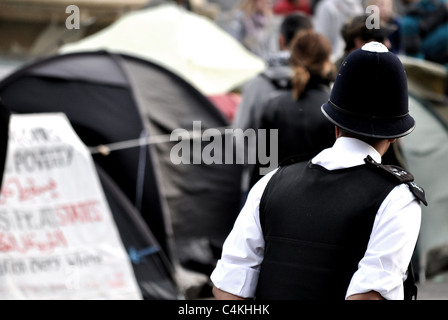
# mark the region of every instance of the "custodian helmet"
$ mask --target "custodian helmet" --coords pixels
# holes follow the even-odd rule
[[[397,56],[389,51],[383,44],[376,42],[370,42],[361,48],[354,51],[345,59],[340,68],[331,93],[329,101],[322,106],[322,111],[329,120],[340,128],[357,135],[374,138],[389,139],[402,137],[412,132],[415,127],[415,120],[410,116],[407,79],[403,65]]]

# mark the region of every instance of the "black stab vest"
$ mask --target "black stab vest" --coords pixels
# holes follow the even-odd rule
[[[331,171],[310,162],[301,162],[282,167],[271,179],[265,190],[260,203],[260,220],[265,240],[264,262],[262,262],[256,294],[256,299],[267,300],[296,300],[344,299],[351,279],[358,268],[358,264],[365,254],[377,211],[386,197],[400,182],[378,173],[373,166],[365,165],[344,169]]]

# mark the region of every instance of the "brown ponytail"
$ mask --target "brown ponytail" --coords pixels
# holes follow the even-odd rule
[[[292,81],[293,87],[293,94],[295,99],[299,99],[308,83],[312,75],[316,75],[326,79],[330,74],[331,76],[330,80],[335,80],[332,78],[335,73],[335,67],[331,60],[331,43],[326,37],[313,31],[303,31],[298,34],[293,41],[291,47],[291,54],[290,63],[294,73]]]
[[[292,77],[293,93],[294,99],[298,99],[303,92],[310,79],[311,76],[309,71],[308,70],[304,65],[300,65],[293,68],[293,79]]]

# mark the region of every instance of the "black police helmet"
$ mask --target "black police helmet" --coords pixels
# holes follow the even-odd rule
[[[361,136],[384,139],[391,139],[406,136],[415,129],[415,121],[409,114],[409,105],[407,78],[403,65],[397,56],[389,51],[383,44],[376,42],[370,42],[363,47],[352,52],[343,62],[336,79],[328,102],[322,106],[322,111],[332,123],[347,131]]]

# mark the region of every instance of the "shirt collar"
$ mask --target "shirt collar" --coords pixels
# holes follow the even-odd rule
[[[339,137],[336,141],[333,147],[325,150],[312,159],[312,163],[318,165],[322,166],[328,170],[344,169],[365,164],[364,160],[369,154],[376,162],[381,163],[381,156],[375,148],[368,144],[358,139],[345,137]]]

